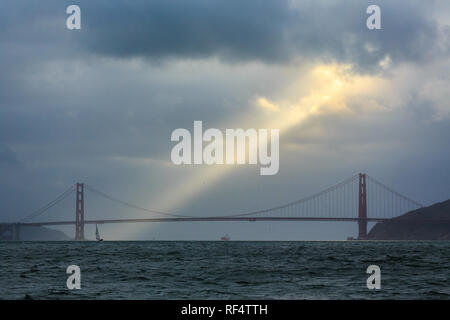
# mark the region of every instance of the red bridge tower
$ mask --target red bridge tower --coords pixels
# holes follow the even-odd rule
[[[84,235],[84,184],[82,183],[77,183],[76,188],[76,215],[75,236],[75,240],[85,240]]]
[[[367,236],[367,205],[366,174],[359,173],[359,193],[358,198],[359,202],[358,213],[358,239],[365,239]]]

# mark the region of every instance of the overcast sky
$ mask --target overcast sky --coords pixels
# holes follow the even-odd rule
[[[0,221],[16,221],[52,199],[76,182],[84,182],[108,194],[147,208],[190,215],[216,215],[257,210],[289,202],[310,195],[360,172],[365,172],[415,200],[427,204],[450,198],[450,4],[449,0],[311,1],[203,0],[109,1],[41,1],[1,0],[0,5]],[[178,128],[193,129],[193,120],[202,120],[204,128],[280,128],[280,170],[276,176],[260,176],[257,166],[234,166],[225,170],[220,166],[174,166],[170,159],[172,131]],[[356,223],[196,223],[179,223],[100,226],[105,239],[216,239],[227,232],[235,240],[338,239],[356,235]],[[146,214],[113,205],[91,194],[86,194],[86,218],[142,217]],[[44,219],[65,220],[74,219],[73,197],[50,211]],[[82,30],[67,30],[66,7],[77,3],[81,8]],[[368,30],[366,9],[371,3],[381,6],[381,30]],[[73,237],[73,226],[62,229]],[[89,225],[86,237],[94,237]]]

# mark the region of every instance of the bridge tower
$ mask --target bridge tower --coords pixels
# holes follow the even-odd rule
[[[367,201],[366,178],[366,174],[359,173],[359,187],[358,200],[359,204],[358,209],[358,239],[365,239],[367,236]]]
[[[77,183],[76,186],[76,215],[75,236],[75,240],[84,240],[84,184],[82,183]]]

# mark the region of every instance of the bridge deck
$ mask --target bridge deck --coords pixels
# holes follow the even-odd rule
[[[120,223],[167,222],[184,222],[207,221],[251,221],[249,222],[258,221],[322,221],[339,222],[337,221],[346,222],[358,222],[359,218],[344,218],[322,217],[223,217],[217,216],[219,217],[191,217],[169,218],[151,218],[129,219],[120,219],[98,220],[85,220],[84,224],[97,224]],[[43,222],[21,223],[19,224],[23,226],[40,226],[63,225],[71,225],[76,224],[76,221],[54,221],[52,222]],[[390,219],[385,218],[367,218],[367,222],[383,222]]]

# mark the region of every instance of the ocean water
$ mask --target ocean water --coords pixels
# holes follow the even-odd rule
[[[450,299],[450,242],[366,242],[354,241],[320,242],[170,242],[148,241],[150,242],[0,242],[0,299],[240,299]],[[66,284],[67,279],[66,268],[70,265],[78,265],[81,270],[81,290],[68,290]],[[378,265],[381,269],[381,290],[368,290],[366,284],[368,276],[366,270],[369,265]]]

